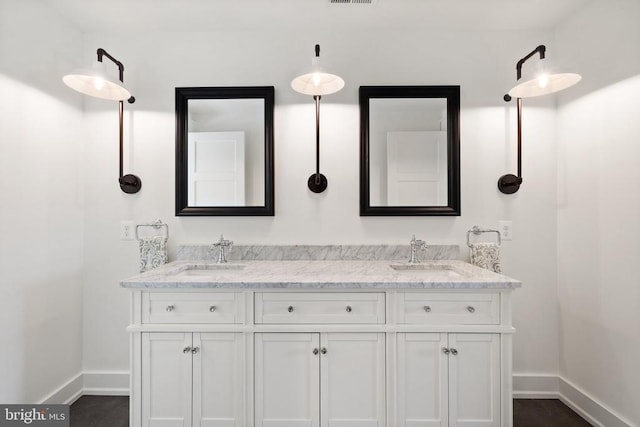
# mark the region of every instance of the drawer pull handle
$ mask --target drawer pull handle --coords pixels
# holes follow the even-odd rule
[[[191,353],[193,354],[197,354],[199,351],[199,347],[195,347],[191,349]]]
[[[457,349],[453,348],[450,349],[451,355],[455,355],[454,356],[458,354],[458,353]]]
[[[326,354],[327,354],[327,349],[324,347],[322,347],[321,350],[320,350],[323,355]]]
[[[289,306],[288,308],[288,312],[290,313],[294,311],[294,307],[293,306]]]
[[[186,354],[192,352],[192,348],[188,346],[189,347],[185,347],[183,350],[183,353]]]
[[[425,312],[430,313],[431,311],[431,307],[429,306],[424,306],[423,308]]]
[[[316,355],[318,355],[319,351],[319,350],[318,348],[314,348],[313,350],[313,354]]]
[[[216,307],[217,306],[213,305],[209,307],[209,311],[211,312],[215,312],[216,311]]]
[[[474,307],[472,306],[467,306],[467,311],[468,309],[469,313],[474,313],[476,311]]]
[[[347,306],[346,308],[346,312],[350,313],[352,312],[352,308],[351,306]]]
[[[171,312],[175,310],[175,306],[174,305],[170,305],[166,307],[166,311],[168,312]]]
[[[450,353],[450,349],[449,349],[445,347],[443,347],[442,350],[445,355],[448,355]]]

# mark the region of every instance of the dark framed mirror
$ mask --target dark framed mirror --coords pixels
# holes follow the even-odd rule
[[[175,89],[176,132],[176,216],[274,216],[274,86],[257,87],[188,87]]]
[[[460,206],[460,134],[459,125],[460,103],[460,86],[361,86],[359,92],[360,116],[360,216],[460,216]]]

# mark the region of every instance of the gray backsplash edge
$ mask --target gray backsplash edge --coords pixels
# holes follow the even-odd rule
[[[394,260],[405,261],[409,260],[410,250],[409,245],[236,245],[226,254],[229,261],[250,260],[387,260]],[[211,245],[179,245],[176,254],[176,260],[216,260],[217,249],[211,250]],[[459,245],[429,245],[426,251],[420,253],[420,260],[452,260],[459,259]]]

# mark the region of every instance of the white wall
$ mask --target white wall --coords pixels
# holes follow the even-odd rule
[[[640,331],[640,288],[638,284],[637,265],[640,258],[640,167],[640,122],[638,118],[640,101],[640,2],[633,0],[596,1],[557,30],[558,47],[563,57],[574,64],[583,75],[583,83],[561,99],[559,111],[558,212],[558,271],[560,314],[560,371],[563,378],[634,425],[640,425]]]
[[[83,125],[80,99],[62,86],[60,70],[81,51],[78,34],[53,12],[36,1],[0,0],[0,130],[0,192],[1,196],[0,223],[0,397],[1,403],[22,403],[39,402],[80,373],[82,357],[82,281],[81,277],[83,216],[81,163],[83,158]]]
[[[137,272],[137,242],[119,240],[119,220],[145,222],[160,218],[170,225],[172,254],[179,243],[211,243],[223,233],[238,244],[407,244],[412,233],[434,244],[464,244],[466,231],[475,224],[494,228],[500,219],[513,219],[515,240],[503,244],[504,273],[522,280],[526,286],[514,294],[515,373],[552,374],[559,372],[556,237],[556,115],[553,97],[526,102],[524,125],[524,184],[518,194],[507,196],[495,189],[498,176],[515,170],[515,120],[513,104],[504,104],[501,96],[512,83],[514,62],[537,45],[552,41],[552,31],[509,32],[353,31],[170,32],[122,34],[79,34],[37,1],[0,0],[0,87],[8,102],[1,103],[0,124],[3,130],[0,181],[5,208],[2,212],[2,285],[1,374],[0,401],[39,401],[81,370],[90,373],[128,371],[128,293],[118,287],[118,281]],[[362,218],[358,216],[358,85],[461,84],[462,217],[454,218]],[[174,217],[174,87],[232,85],[274,85],[276,89],[276,217]],[[141,176],[143,188],[137,195],[124,195],[118,187],[117,104],[83,97],[64,87],[58,78],[75,63],[94,61],[97,47],[104,48],[126,64],[125,78],[139,101],[126,107],[125,171]],[[290,79],[309,63],[314,43],[322,44],[323,55],[348,84],[342,92],[322,99],[322,172],[329,178],[329,190],[319,195],[309,192],[305,183],[314,169],[314,109],[312,99],[291,91]]]
[[[125,328],[128,322],[128,294],[118,287],[118,281],[137,272],[137,243],[118,239],[118,223],[124,218],[143,223],[159,218],[169,224],[172,254],[178,244],[213,242],[222,234],[240,244],[407,244],[412,234],[434,244],[462,244],[464,250],[466,232],[474,225],[496,227],[499,219],[513,219],[515,240],[504,244],[503,272],[522,280],[526,286],[515,294],[515,370],[519,373],[558,373],[556,281],[556,213],[555,108],[552,98],[529,103],[525,115],[524,185],[518,194],[509,196],[497,192],[497,177],[515,170],[515,105],[503,103],[502,96],[515,79],[514,65],[517,59],[551,36],[551,32],[430,32],[426,30],[378,33],[339,30],[322,32],[296,31],[159,33],[147,34],[88,34],[84,57],[90,60],[96,47],[103,47],[126,64],[125,81],[130,83],[138,102],[127,107],[126,171],[140,175],[143,183],[141,193],[125,196],[117,185],[117,117],[115,104],[97,100],[87,100],[86,124],[92,129],[86,142],[85,311],[84,370],[128,370],[128,342]],[[358,86],[404,84],[461,84],[462,217],[453,218],[401,217],[363,218],[359,216],[359,133]],[[275,85],[276,106],[275,117],[276,217],[174,217],[174,86]],[[290,80],[310,62],[314,43],[321,43],[323,56],[346,81],[345,90],[322,99],[321,170],[329,179],[328,191],[313,195],[305,183],[314,170],[314,100],[290,90]]]

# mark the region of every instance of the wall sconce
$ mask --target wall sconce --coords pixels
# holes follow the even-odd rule
[[[117,60],[103,49],[99,48],[97,51],[97,59],[100,64],[94,64],[98,66],[91,70],[82,70],[72,74],[65,75],[62,80],[66,85],[75,90],[84,94],[103,99],[119,101],[119,183],[123,192],[130,194],[137,193],[141,187],[141,181],[139,177],[131,174],[123,175],[123,126],[124,102],[125,98],[129,103],[134,103],[135,99],[123,85],[124,66],[121,62]],[[104,55],[118,66],[119,74],[119,81],[112,80],[99,66],[102,64]]]
[[[522,98],[534,97],[549,94],[563,90],[579,82],[581,78],[580,74],[570,73],[558,73],[552,74],[547,70],[542,67],[542,62],[545,58],[546,52],[546,46],[540,45],[523,58],[518,61],[516,67],[518,84],[510,90],[508,94],[504,95],[504,101],[509,102],[515,96],[517,104],[517,165],[518,171],[516,176],[512,174],[506,174],[500,177],[498,181],[498,189],[505,194],[512,194],[518,191],[523,180],[522,175],[521,147],[522,145]],[[537,53],[541,61],[540,61],[538,69],[531,78],[525,78],[521,83],[522,75],[522,67],[524,63]]]
[[[312,61],[312,68],[311,72],[303,74],[293,79],[290,86],[297,92],[308,95],[312,95],[315,101],[316,113],[316,173],[311,176],[308,181],[308,186],[311,191],[315,193],[322,193],[327,187],[327,180],[325,176],[320,173],[320,141],[319,137],[320,127],[320,100],[322,95],[327,95],[337,92],[343,88],[345,83],[343,79],[336,75],[324,72],[319,66],[320,45],[315,44],[315,56]]]

